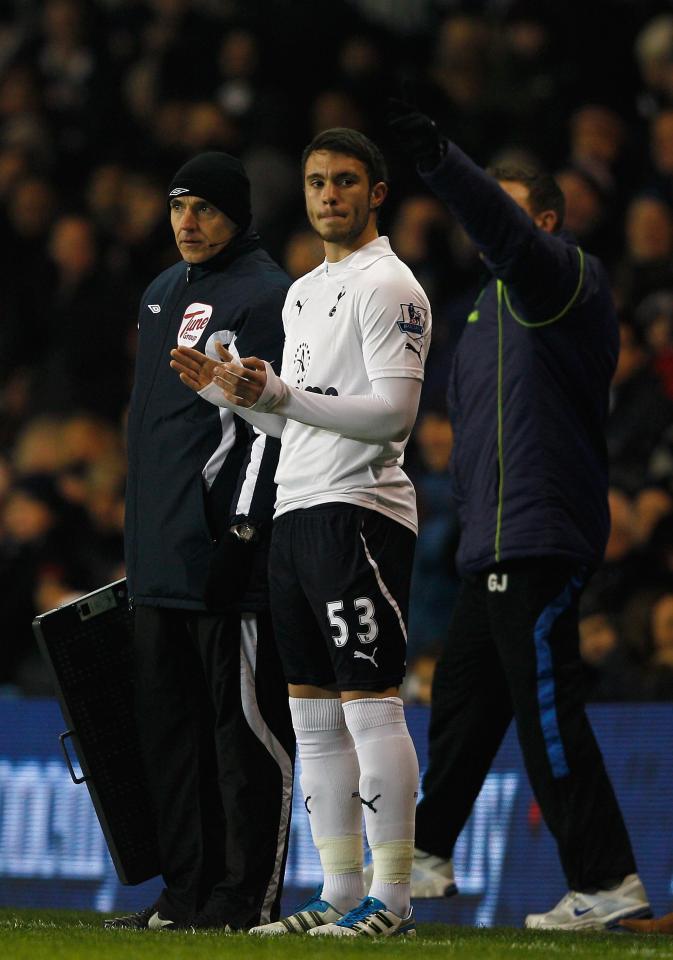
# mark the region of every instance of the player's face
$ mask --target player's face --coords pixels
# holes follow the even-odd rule
[[[230,241],[237,232],[237,226],[220,210],[202,198],[190,195],[182,195],[171,199],[170,204],[171,223],[178,248],[184,260],[189,263],[199,263],[209,259],[221,251]]]
[[[387,190],[384,183],[370,185],[367,169],[363,163],[354,157],[340,153],[319,150],[311,153],[307,159],[304,176],[304,186],[307,214],[312,227],[326,244],[348,251],[356,249],[376,237],[376,210],[384,200]]]

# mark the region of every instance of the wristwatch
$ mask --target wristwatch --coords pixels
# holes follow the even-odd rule
[[[240,541],[246,543],[256,543],[259,539],[259,531],[256,525],[246,521],[244,521],[233,525],[229,529],[231,534],[232,534]]]

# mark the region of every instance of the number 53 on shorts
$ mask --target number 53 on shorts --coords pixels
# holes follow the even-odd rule
[[[374,642],[378,636],[379,630],[375,615],[375,609],[373,601],[366,597],[361,597],[352,601],[360,624],[365,630],[357,632],[357,637],[360,642],[366,644]],[[332,631],[332,638],[336,648],[345,646],[349,638],[349,629],[346,621],[340,614],[345,608],[342,600],[326,602],[327,617]]]

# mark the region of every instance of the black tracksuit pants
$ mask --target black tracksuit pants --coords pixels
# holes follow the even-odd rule
[[[434,677],[429,738],[429,764],[423,780],[423,798],[417,808],[416,847],[449,858],[512,718],[515,722],[528,776],[545,820],[556,841],[569,889],[584,891],[609,887],[636,870],[629,837],[598,747],[584,709],[582,664],[579,656],[578,601],[586,576],[574,564],[548,557],[501,563],[491,570],[467,576],[461,585],[445,648]]]
[[[294,741],[285,682],[277,655],[268,612],[253,614],[210,614],[138,605],[135,612],[136,712],[144,763],[157,818],[159,849],[165,888],[156,904],[162,915],[184,923],[202,909],[239,929],[278,918],[289,831],[294,753]]]

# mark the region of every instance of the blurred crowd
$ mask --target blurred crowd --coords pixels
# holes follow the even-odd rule
[[[434,330],[422,407],[407,460],[417,487],[421,525],[412,595],[407,696],[424,702],[456,591],[454,558],[458,535],[448,467],[453,436],[443,400],[453,345],[480,287],[480,261],[458,225],[419,182],[410,163],[392,149],[385,122],[388,95],[412,100],[480,164],[509,161],[541,164],[556,173],[567,200],[566,225],[585,249],[602,257],[611,278],[621,321],[621,354],[613,385],[608,433],[613,528],[605,559],[582,601],[581,641],[590,695],[596,699],[672,699],[673,695],[673,12],[670,3],[647,0],[597,0],[588,5],[538,0],[0,0],[0,270],[0,596],[2,603],[0,688],[41,695],[50,689],[30,631],[32,616],[123,575],[124,415],[133,374],[137,302],[148,281],[177,257],[168,222],[165,189],[178,165],[199,151],[218,148],[241,156],[251,177],[255,223],[266,247],[294,279],[322,260],[322,248],[304,220],[298,161],[303,146],[321,129],[344,125],[363,130],[384,148],[391,166],[391,195],[380,227],[425,287],[433,306]]]

